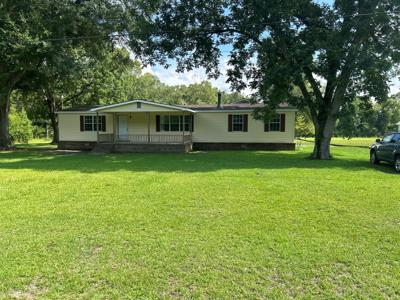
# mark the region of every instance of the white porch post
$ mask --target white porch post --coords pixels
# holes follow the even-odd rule
[[[115,145],[117,132],[116,127],[116,114],[117,113],[113,112],[113,142]]]
[[[150,143],[150,112],[147,112],[147,126],[148,130],[147,137],[148,143]]]
[[[183,128],[182,133],[182,143],[186,142],[185,141],[185,112],[183,112],[183,118],[182,118],[183,120],[182,125],[183,127],[182,130]]]
[[[190,142],[192,142],[192,138],[193,126],[194,119],[194,115],[192,112],[190,120],[190,129],[189,127],[190,131],[189,129],[190,135]]]
[[[99,143],[99,115],[97,111],[96,114],[96,122],[97,138],[97,143]]]

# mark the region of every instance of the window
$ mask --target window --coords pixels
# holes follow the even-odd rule
[[[170,116],[169,117],[170,127],[170,131],[180,131],[180,116],[176,115],[172,115]]]
[[[141,104],[141,102],[137,102],[137,108],[140,109],[141,107],[142,102]]]
[[[267,131],[278,132],[276,131],[284,132],[285,130],[285,119],[286,115],[284,114],[275,114],[269,122],[265,123],[264,127],[264,131],[269,132]]]
[[[181,128],[184,124],[184,131],[190,131],[191,125],[191,124],[193,120],[192,116],[190,116],[188,115],[184,117],[184,121],[183,118],[183,116],[181,116]]]
[[[248,115],[246,114],[232,114],[228,115],[228,131],[231,132],[247,132],[248,130]]]
[[[238,131],[247,132],[248,122],[248,115],[238,114],[236,115],[228,115],[228,130],[229,132],[233,131],[240,132]]]
[[[390,135],[389,135],[383,138],[383,143],[390,143],[391,142],[394,135],[392,134]]]
[[[243,115],[233,115],[232,127],[232,131],[243,131],[244,124],[243,120],[244,121]]]
[[[280,115],[276,115],[273,117],[274,118],[270,120],[269,125],[269,131],[280,131]]]
[[[183,116],[179,115],[164,115],[160,116],[160,131],[171,131],[175,132],[182,131],[190,131],[190,126],[192,118],[190,115]]]
[[[81,131],[97,131],[97,117],[95,116],[87,115],[85,116],[80,116],[80,125]],[[99,131],[106,131],[106,123],[105,116],[99,116],[99,122],[98,120],[99,127]]]
[[[384,137],[382,142],[385,143],[389,143],[393,142],[396,143],[400,141],[400,134],[391,134],[389,135],[385,137]]]

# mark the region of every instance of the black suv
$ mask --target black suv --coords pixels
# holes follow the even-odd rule
[[[395,170],[396,172],[400,173],[400,133],[393,133],[388,135],[383,138],[383,140],[377,139],[375,144],[370,147],[370,162],[373,164],[379,164],[380,161],[384,161],[389,163],[394,164]]]

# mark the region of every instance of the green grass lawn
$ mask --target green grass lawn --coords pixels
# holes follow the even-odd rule
[[[373,144],[377,138],[352,138],[350,139],[337,137],[332,139],[331,143],[336,146],[350,146],[354,147],[367,148]],[[314,139],[312,138],[307,138],[300,141],[298,142],[301,144],[307,144],[308,142],[312,143]]]
[[[225,152],[193,153],[184,155],[168,154],[122,154],[118,155],[60,154],[43,147],[0,153],[0,299],[49,299],[190,298],[284,298],[293,297],[316,298],[400,298],[400,176],[387,164],[373,167],[368,164],[368,150],[352,143],[351,147],[333,147],[334,161],[314,161],[307,158],[312,149],[308,143],[303,143],[297,152]],[[360,140],[361,146],[374,140]]]

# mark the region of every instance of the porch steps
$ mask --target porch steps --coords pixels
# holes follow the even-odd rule
[[[91,152],[97,154],[101,154],[112,153],[114,150],[114,144],[99,143],[94,146]]]

